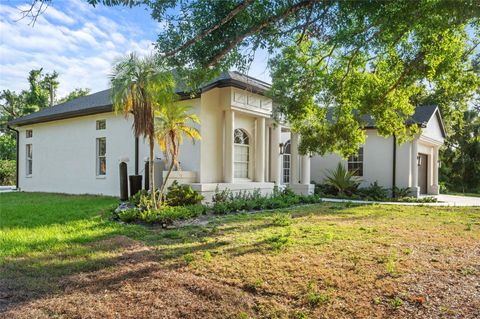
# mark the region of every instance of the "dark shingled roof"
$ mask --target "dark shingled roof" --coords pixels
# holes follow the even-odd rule
[[[435,113],[440,123],[441,130],[444,137],[446,136],[445,130],[441,116],[437,106],[435,105],[424,105],[415,107],[415,112],[407,123],[409,125],[413,124],[417,124],[425,128],[427,124]],[[371,115],[363,115],[362,118],[365,128],[375,128],[375,122]],[[332,119],[332,113],[327,110],[327,118],[330,122]]]
[[[39,111],[10,121],[7,125],[18,126],[25,125],[56,120],[113,111],[110,93],[110,89],[101,91],[63,103],[42,109]],[[251,91],[256,93],[263,94],[270,88],[270,84],[240,73],[235,71],[229,71],[222,74],[212,81],[202,86],[201,90],[204,92],[215,87],[224,87],[231,86]],[[178,85],[176,93],[183,96],[189,95],[181,90],[182,85]]]

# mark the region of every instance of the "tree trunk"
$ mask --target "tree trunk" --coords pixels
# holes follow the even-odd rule
[[[160,200],[163,200],[166,184],[171,173],[173,169],[175,161],[174,162],[174,158],[172,158],[168,173],[167,174],[162,184],[160,191]]]
[[[152,136],[150,136],[149,139],[149,172],[150,184],[150,188],[153,204],[154,204],[154,208],[157,208],[157,203],[155,193],[154,172],[154,140]]]

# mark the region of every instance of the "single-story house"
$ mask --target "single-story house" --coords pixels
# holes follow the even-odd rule
[[[182,170],[173,172],[171,179],[190,185],[209,199],[216,190],[249,191],[258,189],[265,194],[271,193],[275,186],[287,185],[297,193],[308,194],[313,192],[314,186],[311,181],[321,182],[326,169],[335,167],[341,159],[334,155],[319,157],[302,156],[298,154],[299,135],[290,131],[288,125],[275,123],[272,117],[272,100],[264,94],[270,88],[270,84],[236,72],[227,72],[200,88],[200,93],[193,97],[179,89],[180,103],[191,105],[200,119],[199,129],[202,139],[194,143],[186,140],[180,149],[180,161]],[[141,139],[137,149],[132,129],[133,117],[113,113],[110,90],[106,90],[47,108],[9,122],[11,128],[18,131],[17,156],[17,187],[24,191],[58,192],[76,194],[100,194],[118,196],[120,192],[120,180],[119,165],[126,162],[129,175],[140,174],[145,178],[149,173],[144,169],[148,156],[148,142]],[[401,187],[411,187],[416,192],[438,193],[438,147],[442,145],[445,134],[438,109],[432,107],[419,108],[413,120],[423,126],[422,134],[414,142],[395,147],[392,138],[385,139],[377,135],[373,126],[367,129],[368,139],[359,156],[348,161],[348,168],[360,170],[366,183],[377,180],[382,186],[391,187],[393,178],[392,167],[396,167],[396,186]],[[160,185],[166,173],[163,156],[157,145],[155,151],[155,184]]]
[[[330,154],[323,156],[314,156],[311,162],[312,180],[317,183],[322,183],[329,172],[335,169],[338,163],[343,163],[362,180],[361,186],[365,187],[375,182],[384,187],[391,188],[395,186],[399,188],[409,188],[413,196],[424,194],[439,195],[438,175],[439,161],[439,148],[443,145],[445,137],[445,130],[439,108],[433,105],[418,106],[409,124],[421,126],[421,133],[411,141],[398,145],[394,136],[384,138],[378,134],[373,121],[370,117],[365,117],[367,138],[365,144],[360,147],[357,155],[352,155],[348,159],[344,159],[334,154]]]

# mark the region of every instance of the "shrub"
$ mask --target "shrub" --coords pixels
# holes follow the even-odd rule
[[[169,206],[184,206],[198,204],[205,198],[197,192],[193,190],[190,185],[179,185],[176,179],[172,184],[172,185],[168,187],[167,191],[166,200]]]
[[[336,189],[339,194],[345,194],[350,195],[356,190],[359,185],[361,181],[359,177],[355,176],[352,172],[350,172],[346,169],[342,163],[338,163],[336,170],[328,170],[328,174],[326,177],[326,184],[330,185]]]
[[[221,191],[219,189],[217,185],[214,195],[212,197],[212,202],[215,203],[225,202],[228,201],[231,196],[231,192],[229,189],[225,189]]]
[[[330,185],[326,184],[315,184],[315,188],[314,193],[318,195],[336,195],[337,193],[336,189]]]
[[[0,185],[14,185],[16,180],[16,161],[14,160],[0,160]]]
[[[117,214],[119,219],[124,222],[132,222],[136,220],[138,216],[139,212],[139,210],[135,208],[131,209],[130,209],[118,212],[118,214]]]
[[[410,196],[411,192],[411,191],[409,187],[402,188],[394,187],[395,198],[399,198],[406,197]]]
[[[362,198],[380,201],[387,199],[389,195],[387,189],[379,185],[377,181],[373,182],[375,183],[370,184],[370,186],[365,188],[361,188],[357,189],[356,194],[360,195]]]
[[[226,213],[230,212],[230,208],[227,202],[217,202],[212,206],[212,210],[214,214],[226,214]]]
[[[139,214],[140,220],[147,223],[151,223],[170,224],[176,220],[181,220],[188,219],[194,217],[195,212],[186,207],[178,206],[163,206],[158,209],[147,210]]]

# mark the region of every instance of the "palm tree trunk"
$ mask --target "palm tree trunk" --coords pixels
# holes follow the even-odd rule
[[[154,172],[154,141],[153,136],[149,136],[149,169],[150,187],[152,199],[155,208],[157,208],[157,203],[155,195],[155,191]]]
[[[167,174],[162,184],[160,191],[160,200],[162,200],[164,196],[164,192],[165,190],[166,184],[171,173],[173,169],[174,165],[175,162],[173,158],[172,158],[170,166]]]

